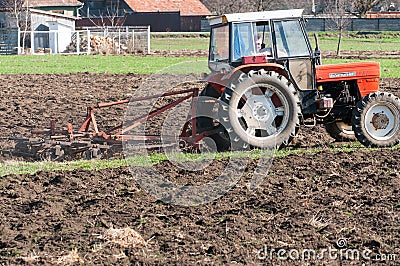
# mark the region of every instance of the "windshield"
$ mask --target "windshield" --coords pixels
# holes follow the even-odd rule
[[[308,48],[307,42],[304,35],[299,21],[297,20],[290,21],[282,21],[274,22],[274,25],[276,41],[277,57],[293,57],[310,56],[310,52]]]
[[[245,56],[255,55],[259,54],[263,54],[268,56],[272,56],[271,50],[270,39],[270,30],[268,22],[260,22],[256,23],[252,22],[248,22],[244,23],[237,23],[233,25],[233,61],[238,60]]]

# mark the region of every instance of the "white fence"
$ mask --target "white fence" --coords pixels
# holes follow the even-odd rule
[[[150,53],[150,26],[146,27],[124,27],[102,28],[95,28],[73,31],[19,31],[19,41],[20,45],[19,54],[105,54],[122,54],[141,53],[146,54]]]

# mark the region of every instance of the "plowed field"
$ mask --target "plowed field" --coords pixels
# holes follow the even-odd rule
[[[8,175],[0,178],[0,265],[17,264],[133,264],[170,265],[217,264],[326,265],[375,264],[379,258],[389,265],[398,265],[400,261],[400,181],[399,150],[372,150],[361,148],[350,151],[331,151],[330,146],[335,144],[322,127],[302,129],[291,148],[312,147],[312,153],[305,152],[274,159],[272,167],[257,191],[247,189],[247,181],[254,171],[255,161],[249,161],[242,180],[222,198],[207,204],[194,207],[184,207],[165,204],[143,191],[134,180],[146,166],[133,173],[127,168],[92,171],[79,170],[69,171],[44,171],[31,175]],[[48,127],[50,119],[55,119],[58,125],[80,124],[86,114],[85,105],[129,98],[147,77],[139,75],[72,74],[68,75],[0,75],[0,118],[1,150],[8,149],[13,145],[5,138],[11,136],[27,136],[32,129]],[[225,165],[226,160],[216,160],[206,169],[193,172],[181,170],[167,161],[154,166],[171,179],[188,184],[194,179],[209,179]],[[99,123],[104,126],[115,126],[123,120],[124,108],[105,109]],[[383,80],[382,89],[400,95],[400,79]],[[315,256],[304,256],[305,251],[316,251]],[[4,155],[1,160],[16,160]],[[135,230],[140,236],[135,236],[131,229]]]

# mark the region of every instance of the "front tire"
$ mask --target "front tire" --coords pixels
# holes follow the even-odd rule
[[[229,135],[231,142],[231,149],[244,149],[251,148],[274,149],[281,148],[289,144],[299,129],[301,109],[300,108],[300,101],[297,92],[291,83],[283,76],[275,72],[267,71],[263,69],[241,74],[236,81],[230,87],[226,89],[222,96],[222,101],[228,105],[221,105],[221,120]]]
[[[357,139],[366,147],[390,147],[394,146],[400,142],[400,99],[396,96],[392,94],[384,92],[376,92],[366,96],[359,102],[354,110],[352,120],[353,130]]]

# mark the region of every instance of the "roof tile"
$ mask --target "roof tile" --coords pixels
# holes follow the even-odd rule
[[[31,0],[28,2],[30,7],[44,7],[65,6],[80,6],[83,4],[77,0]]]
[[[129,5],[132,10],[136,12],[155,12],[180,11],[181,15],[209,15],[211,14],[207,7],[198,0],[138,0],[126,0],[125,2]]]

